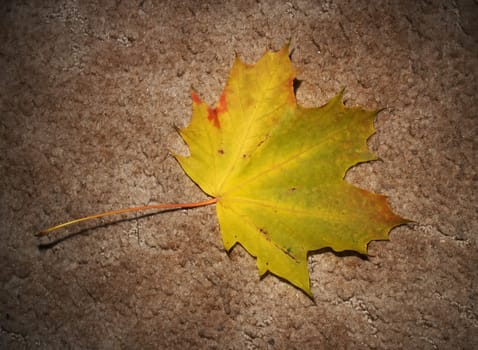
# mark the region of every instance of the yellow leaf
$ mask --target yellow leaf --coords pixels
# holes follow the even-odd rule
[[[320,108],[305,108],[297,105],[293,88],[295,74],[286,47],[277,52],[268,52],[254,65],[247,65],[239,59],[235,61],[225,88],[216,107],[210,108],[193,92],[193,113],[190,125],[179,132],[190,148],[190,157],[176,156],[183,169],[204,192],[217,199],[216,208],[225,247],[228,251],[238,242],[257,259],[259,275],[270,272],[285,279],[311,295],[307,258],[309,252],[328,247],[336,251],[351,250],[366,254],[369,241],[387,239],[390,228],[408,222],[391,211],[384,196],[365,191],[343,181],[346,171],[355,164],[375,159],[368,149],[366,139],[374,133],[373,121],[377,112],[344,107],[341,93]]]

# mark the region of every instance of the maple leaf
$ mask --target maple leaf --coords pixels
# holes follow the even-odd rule
[[[239,242],[256,260],[260,276],[268,271],[283,278],[311,295],[307,261],[309,252],[329,247],[336,251],[352,250],[366,255],[368,243],[373,240],[386,240],[392,227],[408,222],[392,212],[384,196],[363,190],[344,181],[345,171],[358,163],[377,159],[368,149],[366,141],[374,132],[373,121],[378,111],[344,107],[342,92],[320,108],[305,108],[297,104],[293,87],[295,76],[287,46],[277,52],[268,51],[255,65],[248,65],[236,58],[226,85],[215,109],[202,102],[196,93],[192,93],[193,113],[190,125],[179,131],[189,148],[190,156],[174,155],[186,173],[206,193],[216,199],[216,208],[225,248],[229,251]]]
[[[190,150],[191,156],[174,155],[185,171],[211,198],[200,202],[145,205],[95,214],[72,220],[40,231],[37,235],[42,236],[61,228],[93,219],[139,211],[190,208],[215,204],[225,247],[229,252],[238,242],[256,258],[260,276],[270,272],[287,280],[311,296],[307,259],[309,253],[328,246],[336,251],[352,250],[366,254],[369,241],[388,239],[388,233],[394,227],[409,221],[393,213],[387,203],[385,196],[365,191],[344,181],[345,172],[355,164],[377,159],[368,149],[366,141],[374,132],[373,121],[378,112],[344,106],[341,92],[320,108],[305,108],[297,105],[293,87],[295,75],[286,47],[277,52],[268,52],[254,65],[248,65],[236,58],[225,88],[216,107],[210,108],[193,92],[193,115],[190,125],[179,131]]]

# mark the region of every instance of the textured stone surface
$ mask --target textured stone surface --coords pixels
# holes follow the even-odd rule
[[[291,349],[474,349],[478,343],[477,170],[478,100],[478,7],[475,1],[271,1],[164,1],[160,3],[149,1],[106,1],[99,5],[85,1],[1,3],[0,42],[0,348],[62,348]],[[417,223],[393,230],[390,242],[373,242],[369,247],[370,259],[327,251],[309,257],[315,303],[295,288],[270,275],[259,281],[253,259],[238,246],[228,255],[224,252],[213,207],[134,218],[88,230],[94,223],[74,227],[39,241],[32,233],[50,225],[94,212],[148,203],[199,200],[205,198],[169,155],[169,150],[186,151],[173,126],[186,126],[191,115],[190,87],[194,87],[209,104],[217,101],[236,53],[252,64],[268,48],[277,49],[290,39],[300,84],[298,101],[307,106],[322,104],[345,86],[348,104],[371,108],[388,107],[376,120],[377,133],[368,142],[381,161],[360,165],[347,174],[348,182],[388,195],[395,211]],[[47,249],[37,246],[67,237]]]

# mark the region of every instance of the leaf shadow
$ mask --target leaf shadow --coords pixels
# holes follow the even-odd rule
[[[329,247],[325,247],[320,249],[309,251],[307,256],[309,257],[313,255],[319,255],[327,253],[332,253],[336,256],[341,258],[346,257],[356,257],[362,259],[360,260],[368,261],[370,255],[357,252],[352,250],[336,251]]]
[[[267,277],[269,276],[273,276],[273,277],[278,279],[283,283],[293,288],[299,292],[307,297],[316,307],[317,303],[314,296],[307,293],[303,290],[286,279],[272,272],[268,271],[267,271],[262,275],[258,278],[262,281],[263,280]]]
[[[37,244],[37,248],[41,251],[46,251],[53,248],[57,245],[63,242],[68,240],[77,238],[81,236],[87,236],[91,234],[96,230],[100,228],[104,228],[126,222],[130,222],[136,220],[142,219],[160,214],[179,210],[183,210],[183,208],[175,208],[173,209],[167,209],[152,213],[149,213],[133,217],[120,219],[111,221],[104,223],[99,224],[89,227],[72,232],[68,233],[65,235],[54,239],[48,242],[41,242]]]
[[[332,253],[336,256],[341,258],[346,257],[356,257],[364,261],[368,261],[370,255],[363,254],[355,251],[349,250],[342,251],[338,252],[329,247],[322,248],[308,252],[307,257],[318,254]],[[273,276],[304,294],[316,307],[317,304],[314,295],[310,295],[300,288],[291,283],[286,279],[278,275],[277,275],[270,271],[266,271],[263,275],[260,276],[260,280],[262,280],[268,276]]]
[[[302,83],[303,81],[296,78],[294,78],[293,83],[293,88],[294,96],[298,95],[297,94],[297,91]]]

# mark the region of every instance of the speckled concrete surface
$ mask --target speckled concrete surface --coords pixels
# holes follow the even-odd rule
[[[476,1],[255,1],[107,1],[100,3],[80,1],[1,2],[0,9],[0,259],[0,348],[286,349],[472,349],[478,346],[477,166],[478,100],[476,96],[478,73],[478,6]],[[236,53],[252,64],[267,48],[278,49],[291,39],[292,57],[302,83],[298,91],[298,101],[306,106],[321,105],[345,86],[347,104],[371,108],[388,107],[376,120],[377,133],[368,142],[381,161],[360,165],[347,173],[347,180],[361,187],[388,195],[394,211],[418,223],[393,230],[390,242],[372,242],[369,259],[325,251],[310,257],[310,271],[315,303],[289,284],[271,276],[259,280],[254,260],[239,247],[225,254],[213,207],[153,215],[89,229],[87,223],[39,241],[32,233],[44,227],[90,213],[148,203],[199,200],[205,197],[168,154],[169,150],[186,151],[174,128],[189,123],[191,86],[211,105],[219,96]],[[37,245],[68,237],[45,250]]]

